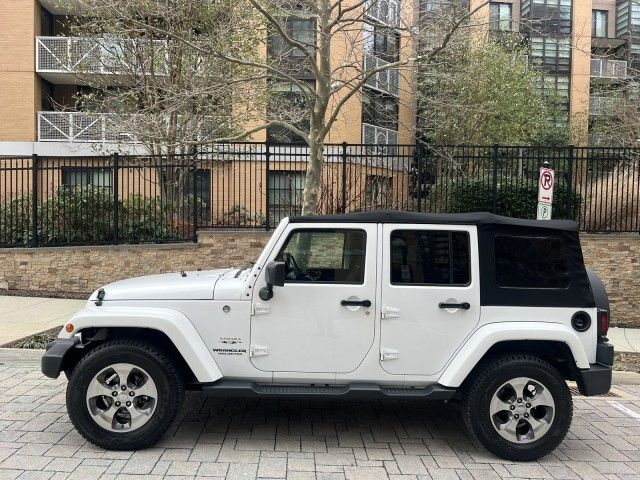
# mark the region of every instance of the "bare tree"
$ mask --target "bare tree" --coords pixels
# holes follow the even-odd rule
[[[464,28],[473,14],[489,2],[483,2],[471,10],[465,9],[443,29],[442,34],[428,50],[418,51],[416,47],[419,8],[417,4],[366,0],[301,0],[297,1],[259,0],[238,0],[252,11],[251,18],[259,20],[252,31],[261,44],[257,50],[263,53],[261,58],[256,58],[255,52],[249,53],[230,48],[217,42],[209,42],[170,32],[159,24],[154,31],[197,50],[204,56],[237,66],[254,68],[263,73],[267,80],[260,80],[262,87],[275,92],[274,98],[283,98],[282,93],[295,93],[293,100],[280,103],[286,107],[274,111],[255,109],[246,111],[249,123],[256,126],[247,129],[239,136],[230,135],[228,139],[247,137],[261,130],[275,127],[285,129],[301,138],[308,147],[308,159],[302,213],[311,215],[317,211],[321,173],[323,168],[325,144],[330,131],[354,100],[359,98],[365,85],[376,76],[394,71],[407,76],[413,75],[417,62],[426,60],[446,48],[455,32]],[[371,63],[364,60],[365,51],[375,48],[375,35],[367,25],[379,30],[381,34],[391,30],[398,35],[399,48],[396,58],[389,61]],[[294,26],[306,22],[313,25],[305,33]],[[409,90],[415,89],[414,83],[406,83]]]

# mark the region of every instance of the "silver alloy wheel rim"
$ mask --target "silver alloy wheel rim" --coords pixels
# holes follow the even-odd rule
[[[101,427],[113,432],[129,432],[140,428],[150,420],[156,408],[158,395],[155,383],[149,374],[140,367],[127,363],[117,363],[102,369],[91,381],[87,389],[86,398],[87,407],[94,421]]]
[[[506,382],[498,388],[491,398],[489,415],[492,424],[497,432],[508,441],[519,444],[528,443],[538,440],[548,432],[555,418],[555,403],[553,397],[547,388],[539,381],[526,377],[517,377]]]

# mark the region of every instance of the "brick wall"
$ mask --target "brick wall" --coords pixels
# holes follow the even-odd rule
[[[0,289],[77,293],[85,295],[102,285],[122,278],[157,273],[201,268],[205,269],[232,266],[239,266],[256,259],[269,237],[267,233],[259,231],[244,231],[240,232],[200,232],[198,244],[141,245],[121,246],[41,248],[37,249],[0,249]],[[611,234],[607,235],[582,235],[582,245],[586,264],[598,273],[607,287],[612,305],[612,318],[614,326],[640,326],[640,235]]]
[[[597,273],[603,281],[606,287],[612,307],[612,326],[628,326],[640,328],[640,234],[612,234],[606,235],[582,234],[581,241],[585,263]]]

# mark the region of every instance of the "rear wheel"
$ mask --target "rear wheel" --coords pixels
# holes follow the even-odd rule
[[[535,356],[514,354],[495,359],[484,364],[469,383],[464,394],[462,409],[465,422],[473,437],[488,450],[498,456],[509,460],[524,461],[535,460],[549,453],[557,447],[564,438],[570,426],[572,417],[572,400],[568,387],[559,372],[550,364]]]
[[[169,427],[179,412],[184,398],[184,383],[174,363],[165,352],[143,342],[125,339],[120,339],[107,342],[95,348],[82,358],[72,373],[67,388],[67,409],[72,422],[81,435],[95,445],[111,450],[130,450],[148,447],[156,443]]]

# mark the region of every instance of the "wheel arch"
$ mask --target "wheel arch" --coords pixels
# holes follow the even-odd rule
[[[222,373],[201,337],[186,316],[180,312],[171,309],[110,307],[88,307],[77,313],[69,322],[75,327],[70,334],[63,329],[58,338],[70,338],[79,333],[82,340],[81,344],[70,350],[63,362],[63,369],[69,369],[94,346],[110,338],[131,338],[142,339],[163,348],[175,358],[185,370],[187,377],[201,383],[215,381],[223,377]]]
[[[527,353],[546,360],[558,369],[565,379],[575,379],[577,370],[590,367],[583,345],[577,336],[563,325],[538,322],[528,322],[524,325],[518,324],[509,326],[504,324],[489,324],[477,330],[456,353],[441,375],[438,381],[441,385],[449,387],[460,387],[478,366],[492,357],[511,353]]]

